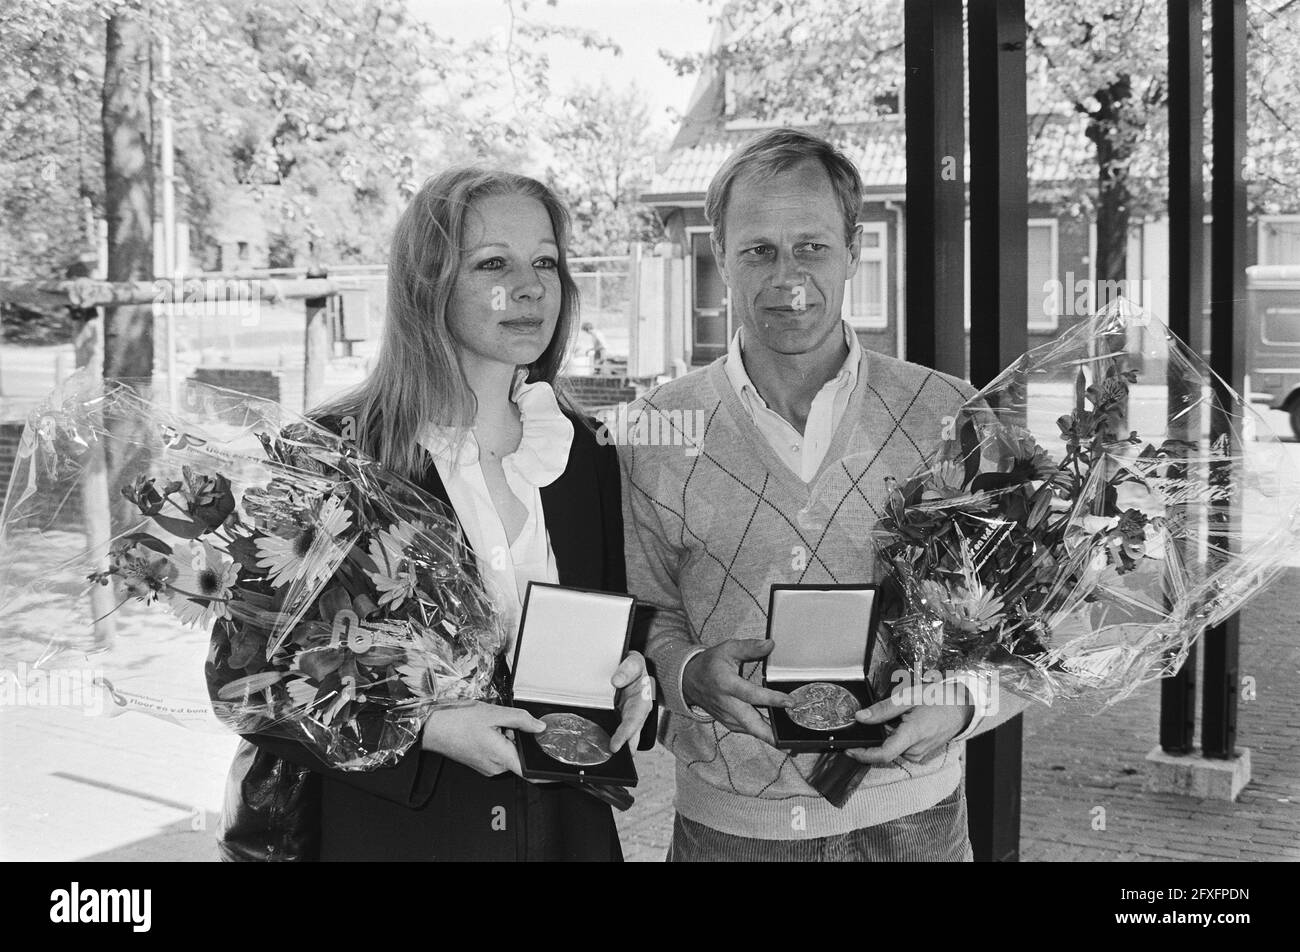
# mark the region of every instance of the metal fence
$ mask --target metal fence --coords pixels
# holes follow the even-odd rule
[[[293,282],[309,277],[306,268],[197,273],[181,276],[174,290],[154,304],[157,374],[178,384],[202,368],[266,369],[282,373],[286,380],[301,380],[305,358],[305,319],[303,301],[249,293],[254,282]],[[628,360],[633,286],[630,256],[570,258],[570,266],[580,294],[579,324],[590,323],[595,334],[575,328],[566,372],[571,374],[618,373]],[[387,269],[385,265],[329,267],[328,279],[339,291],[326,301],[327,321],[333,343],[324,382],[325,393],[333,393],[362,380],[376,351],[386,316]],[[54,347],[19,350],[7,347],[0,357],[0,417],[18,420],[75,368],[71,344]],[[598,341],[603,354],[599,365],[594,359]]]
[[[567,369],[569,374],[587,374],[617,371],[626,366],[630,351],[630,337],[633,281],[630,256],[569,258],[570,271],[579,289],[580,303],[578,321]],[[588,324],[592,325],[590,331],[582,329]],[[603,358],[599,361],[595,360],[598,354]]]
[[[181,376],[194,367],[218,365],[294,368],[303,362],[303,319],[301,302],[208,301],[168,306],[175,329],[175,359]],[[569,263],[580,297],[579,324],[589,323],[600,338],[607,358],[626,361],[628,355],[632,280],[629,256],[572,258]],[[329,268],[329,279],[344,289],[329,305],[330,324],[337,342],[335,356],[344,362],[351,356],[363,366],[375,350],[385,321],[387,278],[385,265]],[[591,372],[596,341],[592,334],[575,329],[569,372]],[[298,279],[307,276],[303,269],[281,269],[227,274],[197,274],[195,281],[254,279]],[[166,347],[166,327],[160,326],[159,343]]]

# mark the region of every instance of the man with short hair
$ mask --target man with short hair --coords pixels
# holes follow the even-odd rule
[[[752,140],[728,160],[709,186],[704,212],[713,228],[713,247],[739,328],[724,358],[648,393],[632,410],[660,414],[703,412],[706,424],[695,454],[673,445],[626,446],[624,504],[630,591],[653,609],[646,654],[655,665],[666,710],[661,737],[677,758],[677,797],[670,860],[962,860],[970,858],[961,765],[963,742],[982,723],[973,703],[912,705],[887,699],[858,714],[859,721],[881,724],[903,715],[883,747],[847,753],[871,767],[858,789],[837,809],[807,782],[817,754],[794,755],[775,748],[763,707],[792,706],[788,695],[761,687],[761,662],[773,645],[765,640],[769,586],[775,583],[832,584],[877,581],[871,530],[884,510],[888,477],[909,477],[973,389],[965,381],[861,348],[853,330],[840,318],[844,291],[858,264],[862,182],[852,163],[829,143],[799,131],[779,128]],[[887,678],[879,645],[871,673],[878,686]],[[980,693],[952,692],[964,703]]]

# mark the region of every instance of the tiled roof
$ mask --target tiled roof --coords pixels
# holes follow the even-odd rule
[[[645,200],[652,202],[656,196],[703,195],[710,181],[733,151],[763,130],[756,128],[723,131],[704,137],[694,146],[672,150],[664,168],[656,174]],[[905,153],[901,125],[893,121],[887,121],[855,131],[854,144],[845,150],[857,166],[866,187],[892,186],[905,182]]]
[[[711,180],[731,153],[763,130],[756,128],[720,129],[703,134],[690,146],[678,145],[670,151],[666,162],[656,175],[649,190],[641,198],[649,204],[671,205],[676,200],[702,198]],[[857,166],[866,189],[902,191],[906,183],[905,138],[900,118],[838,128],[851,143],[845,150]],[[1080,123],[1071,117],[1054,116],[1030,118],[1030,138],[1041,137],[1041,148],[1031,148],[1030,181],[1036,183],[1061,182],[1071,178],[1081,156],[1092,150]],[[968,152],[965,167],[969,169]]]

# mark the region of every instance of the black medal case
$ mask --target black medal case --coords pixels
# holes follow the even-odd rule
[[[512,704],[539,718],[552,713],[572,713],[596,723],[611,737],[621,722],[614,687],[609,682],[627,652],[637,600],[630,596],[530,581],[521,613],[511,675]],[[586,766],[564,763],[545,751],[531,732],[514,731],[524,779],[635,786],[637,779],[629,742],[604,763]]]
[[[763,663],[763,686],[787,694],[805,685],[820,682],[836,685],[852,694],[861,710],[877,701],[867,676],[879,621],[878,587],[872,584],[828,585],[773,584],[770,589],[767,637],[776,644]],[[784,708],[769,708],[770,722],[777,748],[802,753],[881,746],[886,738],[885,725],[853,723],[841,728],[819,730],[796,723]]]

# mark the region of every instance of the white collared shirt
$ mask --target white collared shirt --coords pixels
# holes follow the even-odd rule
[[[503,616],[507,638],[504,657],[511,662],[523,600],[529,581],[559,583],[558,570],[546,527],[540,489],[554,482],[565,470],[573,438],[573,424],[563,415],[551,386],[545,382],[525,383],[526,373],[518,370],[510,397],[521,412],[522,434],[518,449],[501,459],[507,485],[527,510],[525,524],[512,544],[486,484],[479,457],[479,446],[471,429],[457,451],[453,444],[455,433],[451,427],[427,425],[417,441],[430,453],[477,562],[487,593]]]
[[[846,322],[840,321],[849,355],[837,375],[825,383],[813,399],[804,430],[802,434],[779,414],[771,409],[750,379],[744,367],[742,353],[741,327],[732,338],[724,365],[728,379],[760,432],[785,465],[805,483],[812,482],[823,462],[832,437],[846,410],[850,397],[858,382],[861,348],[856,334]]]

